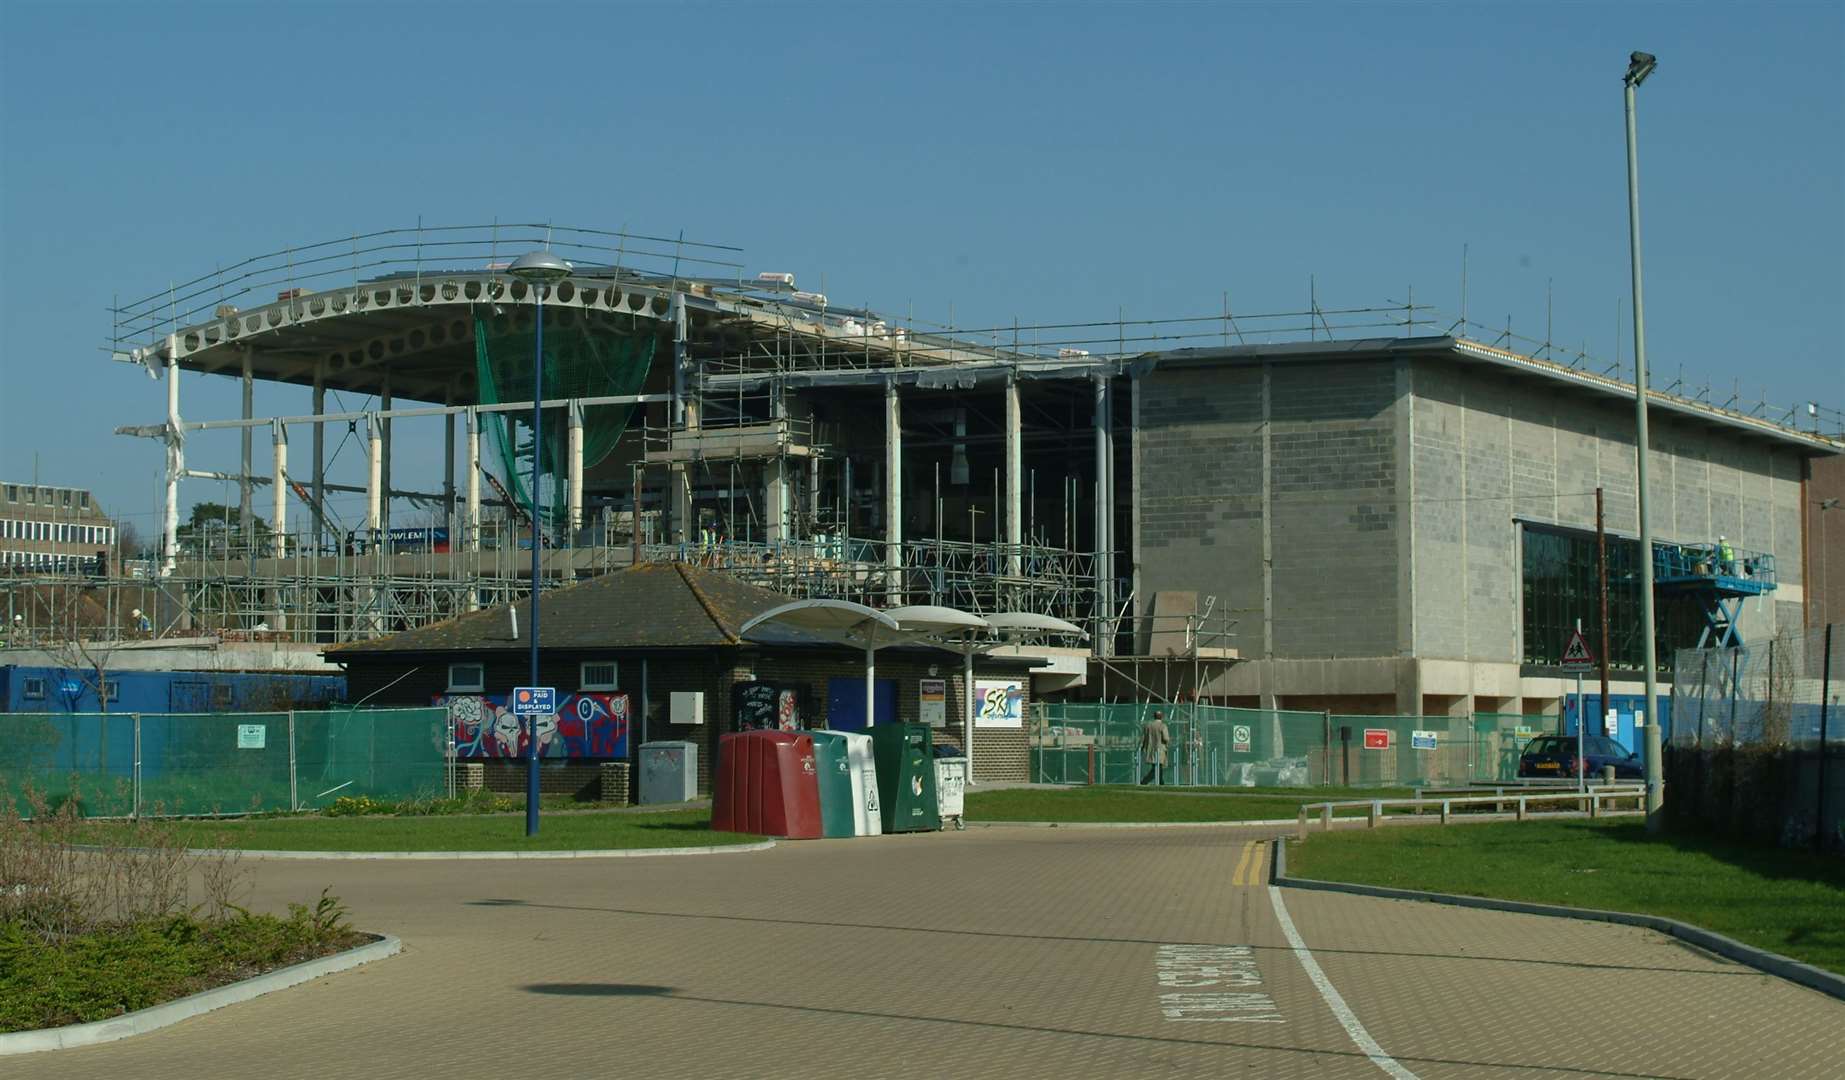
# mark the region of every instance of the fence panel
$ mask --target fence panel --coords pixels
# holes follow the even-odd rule
[[[1845,850],[1845,733],[1840,698],[1845,695],[1845,626],[1836,624],[1739,648],[1682,650],[1675,655],[1672,689],[1673,723],[1665,754],[1666,812],[1676,825],[1712,830],[1754,841]]]
[[[442,708],[374,710],[330,709],[323,712],[296,712],[297,806],[306,810],[321,807],[338,798],[362,796],[396,799],[429,798],[445,793],[447,787],[448,743],[447,712]]]
[[[1045,703],[1039,706],[1032,747],[1032,779],[1049,783],[1137,783],[1148,771],[1138,755],[1142,728],[1155,710],[1162,713],[1170,736],[1169,759],[1161,783],[1174,786],[1311,787],[1333,784],[1360,787],[1454,785],[1514,779],[1520,754],[1530,739],[1557,726],[1556,717],[1491,714],[1458,717],[1351,715],[1174,704]],[[1365,732],[1385,732],[1383,748],[1367,748]]]
[[[0,713],[0,792],[13,799],[22,816],[32,814],[31,795],[42,799],[50,810],[74,799],[82,813],[93,816],[124,815],[132,810],[135,756],[133,714]]]
[[[53,810],[73,800],[85,816],[184,816],[246,813],[321,808],[337,797],[365,795],[385,799],[427,798],[447,793],[451,760],[447,713],[443,708],[334,710],[263,713],[160,713],[132,714],[0,713],[0,797],[12,798],[22,815],[31,816],[35,796]]]
[[[151,816],[168,816],[248,813],[289,810],[289,713],[219,713],[141,714],[142,777],[141,810]]]

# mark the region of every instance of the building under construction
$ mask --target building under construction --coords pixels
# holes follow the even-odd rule
[[[1627,615],[1634,553],[1633,387],[1578,354],[1439,317],[1415,303],[1274,313],[1036,326],[921,327],[809,291],[790,274],[746,268],[735,249],[598,230],[502,225],[375,233],[263,256],[116,308],[112,352],[165,384],[165,420],[121,429],[161,444],[167,464],[156,633],[219,632],[331,644],[413,627],[524,594],[535,542],[547,577],[562,581],[653,558],[694,560],[794,596],[1046,612],[1090,629],[1092,658],[1056,656],[1040,689],[1357,712],[1557,711],[1562,626],[1597,625],[1582,566],[1601,488],[1615,573],[1612,660],[1636,677],[1638,651]],[[1686,569],[1662,618],[1662,636],[1759,636],[1799,622],[1807,550],[1800,526],[1810,459],[1841,451],[1834,414],[1770,414],[1675,391],[1652,393],[1655,533]],[[268,514],[261,542],[205,553],[179,543],[183,484],[234,485],[247,515]],[[199,374],[242,380],[243,416],[200,418],[187,412],[184,385]],[[505,272],[515,257],[540,248],[572,261],[568,279],[534,286]],[[311,387],[310,412],[257,416],[253,391],[264,382]],[[1697,554],[1720,540],[1740,552],[1727,575]],[[394,481],[393,457],[416,460],[428,482]],[[533,397],[543,398],[543,432],[533,438]],[[542,320],[543,386],[532,378]]]

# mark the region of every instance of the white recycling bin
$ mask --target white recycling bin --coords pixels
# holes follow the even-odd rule
[[[642,805],[687,802],[697,798],[697,744],[685,741],[656,741],[643,744],[639,747],[640,761],[639,801]]]
[[[968,763],[966,757],[937,757],[935,763],[939,815],[945,829],[951,817],[957,830],[965,829],[964,812],[964,802]]]
[[[881,835],[881,811],[871,737],[862,733],[840,732],[845,740],[855,809],[854,836]]]

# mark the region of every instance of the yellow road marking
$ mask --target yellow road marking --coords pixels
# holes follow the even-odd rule
[[[1258,841],[1255,846],[1253,859],[1249,869],[1247,884],[1252,887],[1259,887],[1264,884],[1264,877],[1262,871],[1267,850],[1267,843]]]
[[[1247,841],[1243,846],[1240,857],[1233,874],[1232,882],[1233,886],[1241,886],[1245,884],[1245,871],[1249,864],[1251,855],[1256,846],[1256,841]]]

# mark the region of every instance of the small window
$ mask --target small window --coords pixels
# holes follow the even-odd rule
[[[478,663],[461,663],[449,665],[448,691],[453,692],[484,692],[484,667]]]
[[[90,505],[90,497],[87,491],[80,493],[80,503],[83,508],[87,509]]]
[[[72,503],[70,490],[64,490],[61,494],[61,505],[66,508],[70,507]]]
[[[27,700],[43,700],[46,696],[46,680],[42,677],[29,677],[22,679],[22,697]]]
[[[233,704],[233,687],[226,683],[213,684],[212,691],[212,703],[214,708],[227,709]]]
[[[112,703],[119,702],[120,698],[120,686],[118,680],[108,679],[103,681],[103,697],[105,701]]]
[[[25,502],[30,505],[35,505],[37,501],[36,494],[36,489],[28,486],[25,490]]]
[[[6,487],[6,497],[9,502],[19,502],[18,485],[9,483]]]
[[[580,663],[579,689],[587,691],[612,691],[618,689],[618,667],[615,661],[599,661]]]

